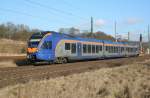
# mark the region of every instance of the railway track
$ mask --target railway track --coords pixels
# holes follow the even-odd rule
[[[102,68],[113,67],[125,65],[137,62],[141,62],[142,61],[150,58],[150,56],[144,56],[142,57],[137,57],[123,58],[113,59],[101,60],[91,61],[77,62],[65,64],[53,64],[49,66],[48,65],[40,66],[32,66],[34,65],[23,66],[8,68],[4,68],[0,69],[0,88],[2,88],[9,85],[14,85],[20,83],[25,83],[31,80],[40,80],[52,78],[62,76],[64,76],[76,73],[80,73],[82,72],[94,70]]]

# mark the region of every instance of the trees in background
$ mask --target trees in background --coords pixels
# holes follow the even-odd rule
[[[60,33],[64,33],[72,35],[76,35],[80,34],[80,30],[76,28],[72,27],[70,28],[60,28],[59,31]]]
[[[98,32],[92,33],[88,32],[84,32],[80,34],[81,37],[90,38],[94,38],[104,40],[108,40],[115,41],[115,38],[110,35],[107,35],[106,33],[99,31]]]
[[[94,38],[98,39],[107,40],[115,41],[115,38],[110,35],[108,35],[105,33],[101,31],[95,32],[96,33],[91,33],[88,31],[83,31],[81,34],[80,30],[73,27],[69,28],[61,28],[60,27],[59,32],[69,34],[73,36],[77,36],[87,38]]]
[[[4,38],[16,40],[20,40],[25,41],[35,32],[39,32],[41,30],[35,29],[31,29],[26,25],[22,24],[16,25],[10,22],[3,24],[0,25],[0,38]],[[87,38],[94,38],[99,39],[110,40],[114,41],[115,40],[111,35],[107,35],[106,33],[100,31],[93,33],[91,33],[87,31],[85,31],[81,33],[82,32],[78,29],[73,27],[69,28],[60,28],[59,31],[60,33],[64,33],[69,34],[72,36],[77,36]]]
[[[23,40],[24,41],[28,39],[30,35],[31,37],[31,34],[34,34],[32,33],[38,30],[32,30],[27,26],[23,24],[16,25],[10,22],[3,24],[0,25],[0,38],[4,38],[16,40]]]

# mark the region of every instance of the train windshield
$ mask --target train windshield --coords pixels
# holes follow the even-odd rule
[[[30,42],[28,43],[28,47],[34,48],[38,47],[39,41],[35,41],[37,42]]]
[[[28,45],[28,47],[34,48],[38,47],[39,43],[41,40],[45,35],[46,34],[49,32],[39,32],[32,34],[32,35],[29,40]],[[48,44],[50,44],[49,42]],[[49,47],[50,49],[50,46]],[[47,48],[47,47],[46,46],[46,48]]]
[[[40,41],[43,37],[45,35],[41,32],[36,32],[38,33],[34,33],[30,38],[28,43],[28,47],[34,48],[38,47]]]
[[[38,32],[39,33],[34,33],[30,38],[28,43],[28,47],[34,48],[38,47],[38,45],[40,41],[43,37],[42,33]]]

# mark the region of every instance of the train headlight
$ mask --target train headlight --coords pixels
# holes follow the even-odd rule
[[[38,49],[36,48],[29,48],[27,49],[28,53],[34,53],[38,51]]]

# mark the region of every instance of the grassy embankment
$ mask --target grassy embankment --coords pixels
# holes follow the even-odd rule
[[[144,64],[140,63],[136,63],[131,65],[117,67],[115,68],[105,68],[91,72],[89,72],[62,77],[60,77],[53,79],[34,82],[35,81],[30,81],[29,83],[25,84],[19,84],[15,86],[12,86],[4,88],[0,90],[0,98],[148,98],[150,97],[146,97],[150,92],[150,60],[146,60]]]
[[[5,39],[0,39],[0,56],[7,56],[11,55],[9,56],[14,55],[18,55],[16,54],[20,55],[18,54],[24,54],[26,50],[26,42],[18,41],[11,40]]]

